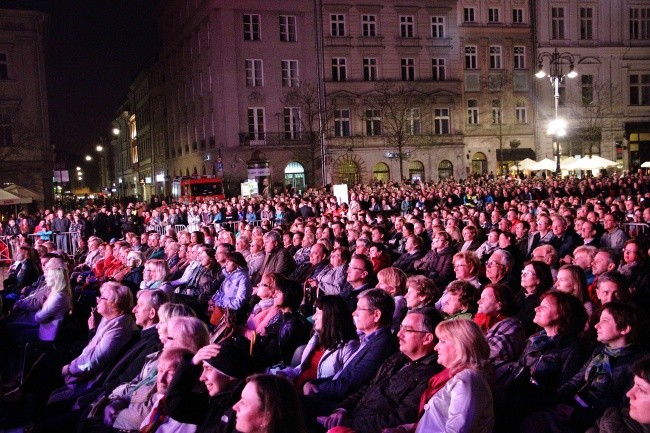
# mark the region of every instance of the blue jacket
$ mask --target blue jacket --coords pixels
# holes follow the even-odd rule
[[[319,391],[316,397],[339,402],[369,383],[374,377],[380,367],[386,359],[398,350],[398,344],[389,327],[384,327],[371,334],[365,344],[350,358],[341,371],[331,378],[316,380],[312,382],[317,385]]]

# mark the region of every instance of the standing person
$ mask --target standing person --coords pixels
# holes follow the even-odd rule
[[[67,238],[71,222],[68,218],[64,216],[64,213],[62,209],[57,209],[56,216],[52,219],[51,228],[55,234],[55,238],[57,249],[68,253],[72,250],[68,250],[68,238]]]

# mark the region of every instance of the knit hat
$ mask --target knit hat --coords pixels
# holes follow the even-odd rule
[[[251,358],[249,353],[250,341],[242,337],[232,337],[219,343],[220,348],[218,354],[204,362],[218,371],[222,374],[235,379],[242,379],[246,377],[251,370]]]

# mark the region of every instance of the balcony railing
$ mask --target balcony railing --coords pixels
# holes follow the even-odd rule
[[[304,131],[298,132],[278,132],[256,133],[243,132],[239,134],[239,146],[264,146],[268,147],[287,146],[301,146],[309,144],[314,141],[311,133]]]

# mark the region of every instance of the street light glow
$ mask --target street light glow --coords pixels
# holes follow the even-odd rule
[[[119,128],[116,127],[112,129],[112,133],[117,136],[121,133],[120,132]]]
[[[547,132],[548,135],[553,135],[559,137],[566,136],[566,130],[567,124],[565,120],[560,118],[550,120]]]
[[[92,156],[88,155],[86,155],[85,158],[86,161],[90,161],[92,160]]]
[[[102,152],[103,150],[103,146],[99,145],[97,145],[95,149],[98,152]]]

